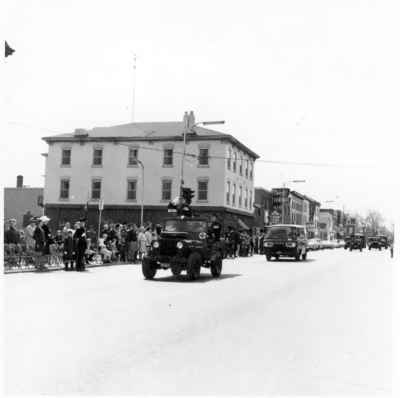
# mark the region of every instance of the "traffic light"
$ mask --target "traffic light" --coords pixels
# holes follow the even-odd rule
[[[195,191],[190,188],[187,188],[183,187],[182,190],[182,196],[184,200],[184,202],[188,205],[190,205],[192,201],[192,197],[193,199],[195,195]]]

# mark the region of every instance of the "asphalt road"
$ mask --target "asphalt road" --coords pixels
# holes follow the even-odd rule
[[[83,273],[61,271],[44,274],[14,274],[5,276],[5,346],[5,387],[7,393],[54,394],[190,394],[298,394],[389,394],[392,387],[392,278],[395,264],[388,251],[352,252],[337,249],[309,254],[307,262],[281,261],[266,262],[263,256],[224,261],[223,277],[214,280],[204,268],[199,282],[175,281],[168,271],[160,271],[154,281],[144,281],[139,266],[131,265],[95,268]]]

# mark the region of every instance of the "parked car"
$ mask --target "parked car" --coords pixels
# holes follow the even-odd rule
[[[367,241],[367,245],[369,250],[374,249],[372,248],[376,249],[381,250],[383,246],[384,247],[385,247],[380,237],[374,236],[376,237],[369,237]]]
[[[322,249],[333,249],[335,246],[333,242],[334,241],[326,240],[322,240],[321,243]]]
[[[337,247],[340,248],[345,248],[345,241],[343,239],[339,239],[337,242]]]
[[[321,248],[321,240],[318,238],[310,238],[307,243],[308,249],[309,251],[313,251],[320,250]]]
[[[264,249],[267,261],[270,261],[273,256],[277,260],[281,257],[294,257],[296,261],[302,260],[306,260],[307,254],[307,245],[306,230],[304,226],[291,224],[278,224],[270,227],[270,228],[264,240]]]

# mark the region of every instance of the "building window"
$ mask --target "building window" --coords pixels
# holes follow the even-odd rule
[[[250,192],[249,206],[249,210],[252,210],[252,200],[253,200],[252,196],[252,192]]]
[[[226,204],[230,205],[228,204],[230,204],[231,187],[231,182],[229,181],[227,181],[227,185],[226,198]]]
[[[236,204],[236,184],[233,184],[232,200],[232,205],[235,206]]]
[[[101,179],[93,179],[92,182],[92,188],[91,197],[93,200],[97,200],[101,198]]]
[[[163,159],[163,166],[170,167],[174,166],[173,165],[173,148],[164,148]]]
[[[208,199],[208,180],[199,180],[198,183],[198,190],[197,188],[198,196],[198,200],[201,201],[207,201]]]
[[[249,177],[251,181],[253,178],[253,164],[254,163],[250,162],[250,166]]]
[[[249,160],[246,160],[245,176],[247,179],[249,175]]]
[[[102,148],[94,148],[93,153],[93,166],[102,166],[103,150]]]
[[[241,207],[242,207],[242,200],[243,190],[242,186],[240,186],[239,191],[238,206]]]
[[[247,210],[248,204],[248,189],[246,188],[245,193],[244,206]]]
[[[60,199],[69,199],[70,181],[68,178],[63,178],[65,179],[61,179],[60,184]]]
[[[137,199],[137,180],[135,179],[129,179],[127,183],[127,200],[132,201],[136,201]]]
[[[201,166],[208,166],[209,164],[209,149],[207,148],[200,148],[199,151],[198,165]]]
[[[167,201],[171,200],[172,196],[172,180],[166,179],[164,180],[162,180],[162,201]]]
[[[67,148],[62,150],[62,156],[61,165],[64,166],[70,166],[71,164],[71,149],[69,148]]]
[[[129,148],[128,157],[128,166],[137,166],[138,164],[137,159],[138,161],[138,148]]]
[[[234,155],[233,166],[233,172],[237,173],[236,172],[237,162],[237,154],[235,151]]]
[[[227,169],[230,170],[231,168],[231,160],[232,152],[230,147],[228,151],[227,165]]]
[[[240,160],[239,169],[239,173],[242,177],[243,173],[243,159],[241,156]]]

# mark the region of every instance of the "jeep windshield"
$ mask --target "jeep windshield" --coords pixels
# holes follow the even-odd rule
[[[164,232],[187,232],[191,233],[196,232],[207,232],[207,222],[199,220],[166,220]]]
[[[294,227],[287,226],[284,226],[280,227],[270,227],[270,228],[266,236],[266,239],[275,239],[279,240],[296,239],[298,235],[298,228]]]

